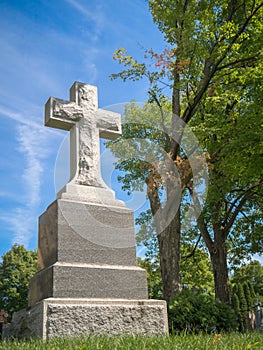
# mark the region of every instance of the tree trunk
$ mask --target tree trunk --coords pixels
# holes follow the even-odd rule
[[[221,230],[221,224],[214,224],[213,231],[214,240],[213,241],[210,235],[202,213],[197,219],[198,227],[206,245],[209,251],[211,261],[213,270],[214,279],[214,283],[215,297],[219,300],[226,303],[230,304],[230,293],[228,276],[227,259],[227,248],[226,244],[227,234],[222,228]],[[196,205],[200,205],[195,199],[195,197],[192,197]]]
[[[158,236],[159,247],[160,263],[162,279],[163,291],[163,297],[168,303],[170,299],[178,293],[180,285],[180,230],[181,226],[180,219],[180,210],[178,210],[171,222],[165,228]]]
[[[158,187],[155,182],[154,174],[153,172],[148,175],[147,181],[146,179],[148,197],[150,201],[151,210],[153,215],[154,224],[156,229],[158,241],[163,291],[163,297],[168,302],[172,297],[176,295],[179,290],[180,284],[180,235],[181,231],[180,208],[180,199],[181,193],[180,189],[177,185],[178,179],[171,176],[172,180],[166,179],[166,190],[167,200],[163,208],[161,204],[158,192]]]
[[[228,276],[227,259],[227,250],[225,242],[221,242],[221,244],[214,243],[212,249],[209,249],[213,270],[214,277],[215,293],[216,299],[226,303],[230,304],[230,293]]]

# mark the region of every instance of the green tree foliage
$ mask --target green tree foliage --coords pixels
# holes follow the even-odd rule
[[[236,313],[238,317],[239,325],[239,330],[242,332],[247,331],[250,327],[248,319],[248,311],[252,312],[254,311],[255,303],[258,298],[257,298],[252,284],[248,281],[241,283],[237,282],[232,288],[232,297],[231,295],[232,306]]]
[[[251,282],[249,281],[247,281],[247,284],[250,292],[251,300],[253,304],[251,304],[252,306],[250,307],[253,307],[255,302],[256,302],[256,294],[253,286]]]
[[[235,269],[235,270],[232,277],[231,278],[231,283],[235,284],[248,282],[248,284],[252,286],[250,287],[252,296],[253,297],[254,292],[255,294],[255,298],[257,298],[262,301],[263,297],[263,267],[258,260],[253,260],[248,264],[244,264],[240,267]]]
[[[207,253],[203,249],[195,248],[191,245],[182,244],[181,247],[181,285],[187,288],[194,288],[197,290],[213,295],[214,286],[213,283],[213,276],[211,264]],[[139,266],[147,270],[147,274],[149,297],[153,299],[163,299],[162,285],[160,265],[158,254],[156,250],[147,251],[145,259],[139,259],[138,262]]]
[[[200,291],[208,293],[214,296],[214,284],[212,268],[207,252],[203,249],[197,248],[192,245],[186,244],[182,244],[181,249],[181,284],[190,288],[194,288]]]
[[[147,274],[148,292],[149,298],[152,299],[163,299],[162,282],[161,277],[160,266],[159,262],[156,258],[153,260],[148,259],[150,258],[143,258],[145,259],[138,258],[138,265],[146,270]]]
[[[117,78],[136,80],[145,77],[149,80],[149,101],[156,104],[159,109],[163,133],[157,137],[156,142],[164,142],[164,148],[168,156],[178,167],[180,185],[176,175],[164,185],[167,197],[179,185],[182,193],[187,192],[198,212],[201,204],[193,189],[193,181],[189,167],[189,160],[180,147],[184,127],[178,128],[178,117],[185,123],[190,124],[202,144],[209,169],[210,183],[205,210],[196,219],[198,228],[209,251],[213,268],[216,298],[230,303],[228,276],[227,257],[234,265],[246,256],[263,250],[262,225],[262,185],[263,181],[262,104],[263,88],[262,31],[263,3],[259,0],[233,1],[225,0],[219,1],[151,0],[149,6],[154,21],[164,35],[168,47],[160,55],[149,49],[146,54],[152,64],[140,63],[122,49],[116,51],[114,58],[125,67],[124,71],[111,76]],[[160,232],[158,238],[164,294],[167,300],[178,291],[180,271],[180,255],[181,215],[182,205],[177,212],[174,219],[164,233]],[[151,208],[153,215],[161,208],[160,189],[162,185],[155,168],[143,165],[136,160],[130,174],[130,181],[136,181],[136,176],[140,179],[145,178]],[[171,114],[168,123],[163,110],[167,105],[166,92],[171,95]],[[159,224],[155,218],[155,227]],[[168,166],[167,173],[172,172]]]
[[[238,316],[240,313],[240,305],[238,296],[235,292],[232,296],[232,306]]]
[[[241,332],[245,332],[248,328],[247,315],[248,310],[248,306],[247,301],[245,296],[243,284],[239,283],[237,285],[237,294],[239,301],[240,315],[239,319],[240,325],[240,330]]]
[[[245,297],[247,304],[247,310],[253,310],[254,304],[254,300],[252,299],[251,292],[250,290],[247,282],[246,282],[243,284],[243,288]]]
[[[239,325],[239,331],[241,331],[242,330],[241,317],[240,305],[239,298],[237,294],[237,289],[236,292],[231,294],[231,305],[233,309],[234,310],[236,315],[236,319]]]
[[[3,255],[2,260],[0,264],[0,309],[6,309],[10,315],[14,312],[26,307],[28,303],[28,284],[31,277],[36,273],[37,269],[37,251],[27,251],[23,245],[15,244],[12,249]]]

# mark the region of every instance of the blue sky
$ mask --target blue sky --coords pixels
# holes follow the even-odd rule
[[[58,152],[67,132],[44,127],[43,122],[44,104],[50,96],[68,99],[69,89],[75,80],[98,86],[99,98],[99,107],[105,107],[116,104],[122,105],[132,100],[143,101],[147,99],[147,83],[143,81],[132,83],[118,81],[110,81],[109,75],[118,72],[121,68],[112,58],[112,52],[121,47],[125,47],[130,54],[142,59],[144,53],[143,48],[153,48],[157,53],[163,50],[164,42],[161,34],[153,23],[145,0],[59,0],[53,1],[37,0],[0,0],[0,77],[0,160],[1,164],[0,183],[0,256],[10,249],[14,242],[24,244],[29,250],[37,247],[38,217],[55,198],[54,177]],[[136,193],[133,208],[139,207],[145,200]],[[126,198],[121,191],[117,189],[117,196],[122,199]]]
[[[37,245],[37,233],[38,217],[55,198],[54,179],[54,170],[58,150],[65,136],[65,132],[44,127],[43,122],[43,111],[45,103],[50,96],[68,99],[69,89],[75,80],[98,86],[100,108],[133,100],[144,101],[147,97],[147,82],[125,83],[118,81],[110,81],[109,75],[118,71],[120,67],[112,59],[112,52],[121,47],[125,47],[130,54],[143,57],[142,47],[159,51],[163,48],[163,38],[153,23],[147,7],[147,2],[143,0],[58,0],[52,1],[0,0],[0,45],[1,49],[0,62],[0,134],[0,159],[1,163],[0,184],[0,257],[16,242],[23,244],[29,249],[34,249]]]

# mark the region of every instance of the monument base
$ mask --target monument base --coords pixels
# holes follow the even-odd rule
[[[11,326],[7,336],[22,339],[36,338],[49,339],[54,337],[77,336],[96,334],[120,335],[125,333],[130,334],[168,334],[166,302],[162,300],[135,300],[113,299],[89,299],[49,298],[43,300],[32,307],[15,313],[13,317]]]

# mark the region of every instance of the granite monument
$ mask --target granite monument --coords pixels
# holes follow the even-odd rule
[[[115,139],[121,134],[121,119],[119,114],[98,108],[97,87],[75,81],[70,90],[70,100],[67,101],[51,97],[45,105],[45,125],[51,127],[70,131],[70,181],[57,195],[56,199],[39,218],[38,266],[39,270],[30,282],[28,310],[22,310],[14,314],[10,334],[17,337],[37,337],[48,339],[57,336],[83,335],[93,333],[120,334],[124,333],[139,334],[164,334],[168,332],[166,306],[165,301],[149,300],[147,290],[146,271],[136,266],[136,259],[133,211],[125,207],[125,203],[116,199],[115,194],[103,181],[100,170],[100,138]]]

